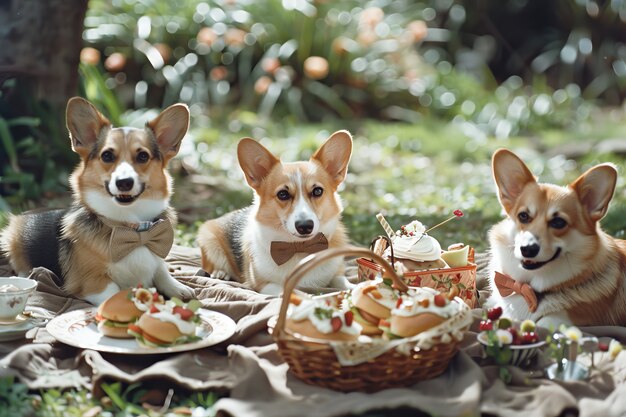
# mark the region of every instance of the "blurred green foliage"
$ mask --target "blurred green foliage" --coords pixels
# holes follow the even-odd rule
[[[240,109],[254,111],[264,118],[282,118],[295,122],[364,118],[418,122],[425,116],[435,116],[461,123],[471,123],[477,136],[493,135],[502,137],[539,130],[547,126],[569,126],[588,116],[590,110],[575,83],[554,91],[541,78],[530,79],[532,90],[519,76],[510,74],[498,85],[491,73],[479,41],[472,49],[462,45],[464,22],[473,9],[460,2],[433,0],[426,1],[348,0],[337,2],[297,0],[222,1],[218,0],[163,1],[116,0],[112,2],[93,0],[86,19],[85,42],[94,49],[89,62],[107,72],[105,83],[127,107],[163,107],[177,101],[189,102],[196,114],[208,115],[213,119],[238,118]],[[468,69],[467,60],[476,64]]]
[[[59,125],[58,114],[46,103],[34,98],[33,86],[25,78],[10,78],[0,83],[0,211],[8,211],[10,207],[33,208],[38,200],[55,193],[64,192],[67,188],[67,179],[70,170],[77,160],[70,148],[65,129]]]

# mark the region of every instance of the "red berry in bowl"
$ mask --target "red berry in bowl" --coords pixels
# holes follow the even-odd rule
[[[528,344],[537,343],[538,341],[538,337],[537,333],[533,332],[523,332],[521,336],[522,344]]]
[[[503,312],[502,308],[498,306],[499,307],[494,307],[490,309],[487,311],[487,315],[488,319],[493,320],[491,321],[496,320],[500,318]]]
[[[479,330],[482,331],[486,331],[493,330],[493,322],[492,322],[489,320],[482,320],[479,325]]]

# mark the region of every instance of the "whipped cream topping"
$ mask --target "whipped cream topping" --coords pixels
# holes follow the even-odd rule
[[[443,306],[437,306],[434,301],[435,295],[422,292],[416,292],[402,297],[402,301],[400,305],[392,310],[393,315],[408,317],[426,313],[432,313],[444,318],[448,318],[459,312],[459,305],[455,302],[451,302],[446,299],[446,304]],[[427,303],[423,302],[428,299]]]
[[[148,311],[153,304],[155,304],[154,298],[155,298],[154,294],[158,293],[157,292],[156,288],[136,288],[131,291],[132,295],[131,300],[134,304],[137,309],[144,312]],[[159,295],[158,300],[159,304],[163,302],[163,298]]]
[[[182,334],[187,335],[194,334],[196,327],[195,322],[182,320],[179,314],[172,313],[176,304],[170,301],[167,301],[163,304],[155,304],[155,307],[160,311],[155,313],[149,313],[151,316],[164,322],[168,322],[174,324]]]
[[[0,286],[0,293],[6,293],[11,292],[20,291],[20,288],[14,285],[10,284],[5,284]]]
[[[442,251],[440,243],[434,238],[426,234],[426,228],[421,222],[415,220],[403,226],[397,231],[392,243],[395,258],[406,259],[421,262],[435,261],[439,259]],[[391,248],[387,248],[383,255],[390,258]]]
[[[295,321],[310,320],[313,325],[320,333],[329,334],[334,332],[331,321],[335,316],[340,319],[342,324],[338,332],[340,332],[352,335],[359,335],[363,327],[354,320],[349,327],[346,323],[345,311],[339,310],[328,304],[326,300],[318,299],[301,299],[300,305],[290,304],[287,313],[288,317]]]

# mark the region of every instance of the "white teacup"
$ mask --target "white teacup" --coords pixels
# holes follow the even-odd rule
[[[24,311],[28,298],[35,290],[37,286],[37,281],[28,278],[12,277],[0,277],[0,320],[9,321],[15,320],[18,315]]]

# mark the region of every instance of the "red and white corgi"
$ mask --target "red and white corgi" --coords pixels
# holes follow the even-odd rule
[[[283,163],[269,151],[256,141],[245,137],[239,142],[237,152],[239,162],[248,184],[254,191],[253,205],[206,222],[200,227],[197,240],[201,249],[203,269],[215,276],[245,282],[262,293],[279,294],[286,278],[297,263],[310,253],[329,247],[339,247],[347,244],[347,235],[340,218],[343,208],[337,190],[345,178],[352,150],[352,137],[347,131],[337,131],[314,154],[309,161]],[[299,286],[309,288],[348,288],[350,284],[343,275],[343,260],[338,258],[321,265],[302,279]]]
[[[72,148],[82,159],[69,179],[75,201],[69,209],[28,212],[11,218],[9,224],[2,232],[0,242],[14,269],[19,275],[26,276],[34,267],[43,266],[55,272],[67,292],[97,305],[122,289],[142,285],[146,287],[156,286],[164,295],[185,298],[194,297],[194,291],[172,277],[164,260],[172,244],[176,214],[169,204],[173,183],[166,169],[169,160],[176,155],[189,126],[189,111],[185,105],[175,104],[147,123],[144,130],[126,127],[116,128],[87,100],[76,97],[68,101],[66,117]]]
[[[601,230],[599,222],[606,214],[615,189],[617,174],[616,168],[610,164],[595,165],[566,187],[538,182],[523,162],[512,152],[502,149],[495,152],[492,159],[492,168],[500,202],[508,217],[488,232],[491,249],[490,274],[492,295],[488,301],[489,306],[500,305],[506,316],[519,320],[532,319],[544,326],[556,326],[561,323],[583,326],[592,325],[626,325],[626,241],[613,238]]]

